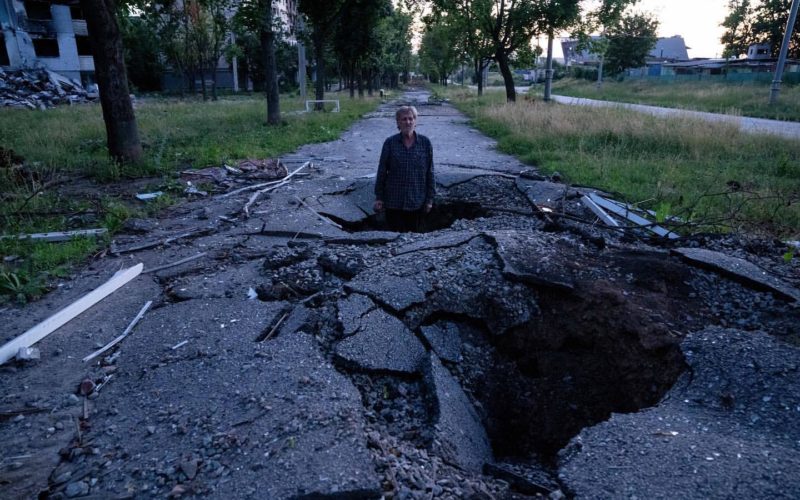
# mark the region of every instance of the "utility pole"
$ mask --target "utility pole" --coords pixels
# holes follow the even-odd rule
[[[298,22],[298,28],[295,36],[296,36],[298,51],[298,82],[300,90],[300,96],[302,100],[306,100],[307,96],[306,81],[306,56],[304,43],[302,41],[301,37],[304,30],[304,23],[301,18]]]
[[[790,13],[785,32],[776,67],[775,72],[770,91],[769,104],[772,105],[776,103],[779,94],[782,81],[782,76],[787,56],[789,44],[798,14],[798,6],[800,6],[800,0],[793,0],[792,3]]]
[[[548,35],[547,57],[546,64],[545,77],[544,98],[545,102],[551,100],[551,91],[553,75],[553,34],[551,31]]]

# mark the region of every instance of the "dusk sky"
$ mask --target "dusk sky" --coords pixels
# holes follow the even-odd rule
[[[666,37],[677,35],[682,35],[689,49],[689,57],[721,57],[722,47],[719,41],[723,31],[720,25],[727,14],[727,0],[641,0],[637,5],[637,10],[654,13],[660,22],[659,36]]]

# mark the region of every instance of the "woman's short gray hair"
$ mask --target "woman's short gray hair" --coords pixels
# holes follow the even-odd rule
[[[414,106],[401,106],[396,112],[396,120],[399,120],[403,116],[410,113],[416,121],[418,113]]]

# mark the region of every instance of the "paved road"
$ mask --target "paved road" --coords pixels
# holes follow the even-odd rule
[[[717,122],[726,122],[738,125],[743,132],[768,134],[777,135],[793,139],[800,139],[800,123],[738,116],[661,107],[645,105],[596,100],[557,95],[551,97],[557,102],[565,104],[601,107],[620,107],[658,116],[681,116]]]

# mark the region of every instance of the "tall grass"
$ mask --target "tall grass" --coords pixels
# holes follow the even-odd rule
[[[293,150],[301,144],[333,140],[355,119],[376,106],[375,99],[343,100],[341,113],[292,114],[302,106],[300,99],[281,99],[284,126],[266,126],[266,101],[262,96],[222,98],[218,101],[204,103],[196,100],[158,99],[143,99],[138,101],[135,112],[145,153],[142,164],[123,167],[116,165],[107,157],[105,130],[99,105],[63,107],[41,111],[0,109],[0,146],[10,148],[30,162],[35,162],[45,167],[81,172],[103,180],[167,173],[179,168],[203,167],[249,157],[274,157]]]
[[[498,147],[549,174],[557,171],[571,183],[596,187],[614,193],[621,198],[654,209],[668,207],[671,214],[682,216],[700,225],[699,230],[746,230],[795,239],[800,235],[800,142],[771,136],[744,134],[734,126],[680,118],[661,118],[616,108],[595,108],[560,105],[546,102],[521,100],[516,103],[506,103],[493,94],[479,99],[454,92],[450,97],[473,118],[476,126],[498,140]]]
[[[776,104],[772,105],[768,103],[770,88],[769,84],[756,82],[740,83],[727,83],[703,81],[670,82],[653,79],[635,79],[620,81],[605,81],[599,89],[595,83],[580,79],[567,78],[553,83],[553,93],[569,96],[694,110],[791,121],[800,121],[800,85],[783,85]]]
[[[131,206],[107,192],[109,187],[101,183],[153,176],[167,188],[176,186],[172,179],[177,171],[232,163],[239,159],[278,157],[308,143],[334,140],[354,121],[377,105],[377,99],[342,99],[340,113],[293,113],[305,107],[300,99],[282,98],[283,124],[266,126],[266,101],[262,96],[224,97],[216,102],[170,99],[140,99],[135,110],[144,152],[144,159],[138,164],[121,166],[110,160],[107,153],[102,113],[99,105],[85,105],[37,111],[0,108],[0,146],[24,158],[24,168],[16,170],[0,161],[0,234],[9,234],[66,230],[89,226],[117,230],[128,216],[151,215],[174,199],[168,194],[146,207]],[[58,274],[65,266],[80,260],[97,248],[99,244],[91,239],[56,244],[0,238],[0,303],[11,297],[31,298],[42,292],[48,277]],[[87,176],[100,183],[79,198],[46,184],[64,173]],[[126,183],[116,182],[114,192],[124,192]]]

